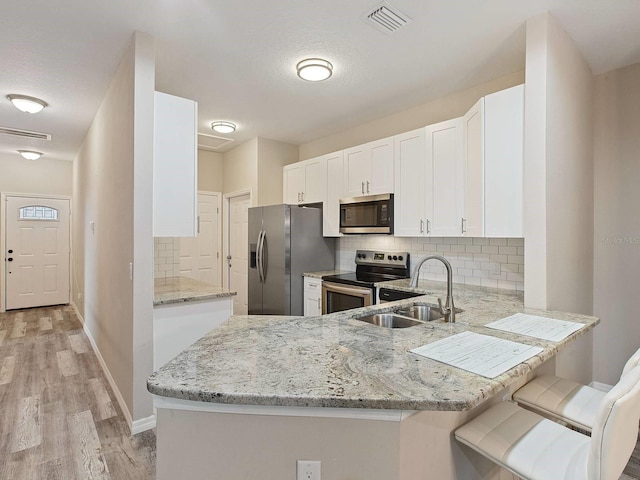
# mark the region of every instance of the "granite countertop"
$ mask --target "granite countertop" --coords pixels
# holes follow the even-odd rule
[[[204,300],[208,300],[234,296],[236,292],[186,277],[169,277],[165,279],[154,279],[154,306]]]
[[[325,271],[309,272],[303,274],[304,277],[318,278],[321,279],[328,276],[336,275],[346,273],[352,273],[352,271],[334,270],[329,270]]]
[[[445,291],[443,283],[425,281],[417,291],[424,296],[316,317],[244,316],[231,317],[226,324],[208,334],[152,375],[148,381],[148,390],[156,395],[180,399],[228,404],[448,411],[469,410],[491,397],[556,354],[558,350],[599,323],[596,317],[523,308],[523,294],[479,287],[453,286],[456,306],[466,311],[457,315],[456,324],[432,322],[404,329],[382,328],[354,319],[372,312],[385,312],[402,305],[432,302]],[[469,331],[541,347],[544,351],[491,380],[411,353],[410,349],[465,331]],[[490,329],[484,324],[520,312],[583,323],[586,327],[559,342],[552,342]],[[377,285],[407,290],[408,280],[400,280]]]

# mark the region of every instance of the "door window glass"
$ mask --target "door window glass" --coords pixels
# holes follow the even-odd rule
[[[27,206],[19,208],[19,220],[31,220],[54,221],[58,221],[58,210],[54,208],[43,206],[34,205],[32,206]]]

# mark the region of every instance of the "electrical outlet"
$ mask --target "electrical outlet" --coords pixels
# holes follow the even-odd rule
[[[299,460],[297,462],[297,473],[296,480],[321,480],[321,461]]]

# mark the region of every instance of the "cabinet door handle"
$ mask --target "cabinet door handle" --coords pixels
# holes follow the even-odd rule
[[[302,200],[304,203],[305,199],[305,192],[301,192]]]
[[[200,234],[200,217],[198,214],[197,219],[197,234]]]
[[[424,222],[421,218],[420,223],[420,233],[424,233]]]
[[[427,228],[426,233],[429,234],[431,229],[430,226],[430,221],[431,220],[427,219]]]
[[[363,182],[365,181],[361,182],[361,193],[364,194],[365,192],[365,182]]]
[[[367,193],[370,193],[370,182],[368,181],[366,182],[367,186]]]
[[[318,304],[318,308],[320,311],[322,307],[321,302],[321,298],[319,298],[317,300]]]
[[[461,220],[461,232],[462,234],[466,233],[466,220],[467,219],[463,218]]]

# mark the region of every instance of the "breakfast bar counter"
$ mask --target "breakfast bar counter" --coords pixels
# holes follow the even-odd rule
[[[554,356],[582,337],[590,337],[589,332],[600,322],[596,317],[558,312],[524,309],[522,294],[456,285],[454,292],[457,307],[465,311],[456,315],[456,323],[429,322],[407,328],[384,328],[356,319],[367,314],[393,311],[402,306],[435,302],[443,293],[443,283],[423,282],[417,290],[420,297],[316,317],[233,316],[154,373],[148,380],[148,389],[155,396],[158,413],[158,478],[170,478],[178,472],[171,466],[197,447],[195,437],[206,443],[214,442],[223,452],[201,461],[194,472],[201,475],[221,463],[227,478],[253,478],[245,468],[225,461],[233,446],[218,444],[215,432],[221,429],[249,429],[234,442],[235,448],[249,448],[246,454],[260,456],[260,450],[278,442],[291,451],[275,453],[277,466],[262,478],[286,478],[289,457],[333,459],[324,469],[356,472],[363,461],[369,464],[367,476],[326,476],[330,479],[501,478],[476,472],[487,465],[479,457],[465,458],[451,439],[452,430],[490,405],[509,396],[510,392],[540,371],[555,373]],[[487,378],[408,351],[464,332],[470,332],[538,347],[539,353],[494,378]],[[489,323],[517,313],[524,313],[579,323],[584,327],[560,341],[553,342],[484,327]],[[394,453],[363,452],[345,436],[353,435],[355,443],[387,438]],[[304,434],[313,425],[335,440],[321,446]],[[418,445],[406,445],[408,438],[439,441],[428,454]],[[403,456],[419,452],[422,457],[407,470],[400,465]],[[409,291],[407,280],[379,285]],[[438,471],[438,477],[423,476]],[[290,443],[290,435],[300,439]],[[241,446],[243,441],[256,447]]]

